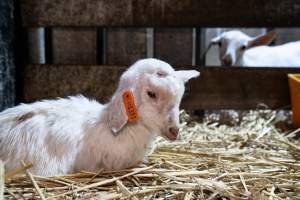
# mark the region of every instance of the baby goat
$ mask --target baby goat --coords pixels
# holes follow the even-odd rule
[[[179,127],[179,105],[184,92],[184,83],[190,79],[199,76],[199,72],[192,70],[175,71],[168,63],[155,59],[143,59],[132,65],[127,71],[122,74],[117,90],[107,104],[103,105],[93,100],[89,100],[82,96],[71,97],[66,99],[46,100],[30,104],[23,104],[6,110],[0,113],[0,160],[4,161],[8,171],[18,168],[21,161],[33,164],[32,172],[41,175],[49,175],[64,174],[82,170],[95,171],[101,169],[114,170],[128,168],[139,163],[145,155],[145,151],[154,135],[157,134],[173,141],[177,138]]]
[[[283,45],[275,46],[266,46],[272,42],[275,37],[275,32],[272,31],[257,37],[252,38],[245,34],[240,31],[235,30],[222,33],[221,35],[212,39],[209,46],[215,45],[219,45],[219,57],[222,65],[227,66],[237,65],[238,66],[250,66],[254,67],[258,66],[267,67],[300,67],[300,41],[296,42],[291,42]]]

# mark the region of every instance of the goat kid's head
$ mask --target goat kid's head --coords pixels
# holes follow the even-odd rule
[[[138,122],[132,122],[132,124],[137,123],[141,123],[147,127],[147,129],[170,140],[175,140],[177,137],[179,129],[179,107],[184,91],[184,85],[189,79],[197,77],[200,73],[195,70],[187,70],[175,71],[168,63],[155,59],[150,58],[137,61],[125,72],[121,76],[118,88],[111,101],[108,106],[109,110],[109,127],[116,135],[128,122],[128,117],[122,101],[122,94],[126,91],[130,90],[133,94],[139,117]]]
[[[249,36],[240,31],[234,30],[235,31],[230,31],[222,33],[221,35],[212,39],[209,46],[216,45],[220,46],[219,47],[219,58],[221,62],[222,66],[231,66],[235,64],[236,64],[240,57],[244,52],[246,50],[255,47],[265,45],[267,45],[273,41],[275,37],[275,32],[271,31],[267,33],[253,38],[254,37],[249,37]]]

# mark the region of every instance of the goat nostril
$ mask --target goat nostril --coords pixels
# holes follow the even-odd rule
[[[169,127],[169,132],[175,135],[177,135],[179,131],[179,128],[171,127],[170,129]]]

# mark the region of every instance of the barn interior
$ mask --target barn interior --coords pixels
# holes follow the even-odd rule
[[[289,78],[289,75],[300,76],[300,66],[222,66],[217,45],[206,51],[211,40],[226,31],[239,30],[252,37],[275,31],[277,35],[268,46],[276,46],[300,40],[300,3],[292,0],[250,0],[246,1],[198,0],[161,0],[157,1],[137,0],[71,0],[59,1],[37,0],[0,0],[0,111],[20,104],[81,94],[102,103],[108,102],[117,87],[120,76],[125,70],[139,59],[148,58],[157,58],[169,63],[176,69],[194,69],[200,71],[200,76],[187,83],[180,109],[180,134],[176,141],[170,142],[161,137],[155,139],[147,161],[129,169],[109,171],[101,169],[95,172],[85,171],[49,177],[36,175],[30,172],[33,163],[22,163],[23,167],[13,171],[6,171],[0,156],[0,199],[171,199],[182,199],[186,200],[203,199],[300,199],[300,125],[299,121],[300,93],[300,79]],[[300,61],[300,55],[294,58]]]

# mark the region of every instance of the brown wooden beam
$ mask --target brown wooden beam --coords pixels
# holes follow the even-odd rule
[[[140,58],[145,58],[147,54],[146,28],[108,28],[107,31],[107,50],[106,48],[107,54],[107,63],[105,64],[112,65],[129,65],[131,64]]]
[[[82,94],[89,97],[98,99],[102,102],[108,101],[117,86],[119,77],[126,68],[113,66],[99,66],[77,65],[28,65],[25,69],[23,84],[23,94],[25,102],[30,102],[42,99],[61,97],[63,97]]]
[[[230,68],[224,67],[201,67],[201,74],[199,79],[192,80],[188,89],[188,93],[183,104],[184,107],[193,108],[216,109],[254,109],[258,107],[262,104],[264,104],[269,108],[283,108],[290,105],[290,100],[287,76],[288,73],[300,73],[300,68],[289,69],[287,68],[258,68],[234,67]]]
[[[187,84],[187,88],[182,105],[183,108],[200,109],[245,109],[256,108],[260,104],[264,104],[271,108],[281,108],[290,104],[289,99],[289,89],[286,75],[289,73],[300,73],[300,68],[296,69],[262,68],[249,68],[235,67],[231,68],[219,67],[203,67],[197,69],[202,71],[200,77],[192,80]],[[47,98],[64,97],[70,95],[82,94],[89,97],[94,98],[102,102],[107,102],[115,90],[120,76],[127,67],[113,66],[93,66],[59,65],[27,65],[25,71],[23,83],[24,102],[30,102]]]
[[[40,26],[180,26],[191,27],[195,26],[210,27],[234,27],[238,26],[243,27],[281,27],[300,26],[300,2],[293,0],[222,0],[174,0],[170,1],[152,0],[68,0],[61,1],[37,0],[20,0],[21,4],[23,21],[23,26],[27,27]]]
[[[18,43],[19,46],[16,45],[18,40],[19,40],[17,32],[18,25],[17,24],[17,17],[15,11],[15,6],[13,1],[9,0],[3,0],[0,4],[0,111],[11,106],[15,105],[16,101],[16,92],[17,88],[16,81],[16,65],[19,64],[17,59],[19,51],[17,50],[21,48],[20,43]]]
[[[155,57],[163,60],[173,65],[192,65],[193,43],[193,32],[192,28],[157,28],[154,32],[154,49],[155,47],[154,53]]]
[[[52,31],[52,64],[75,64],[90,65],[97,64],[97,33],[95,28],[80,28],[53,28]]]

